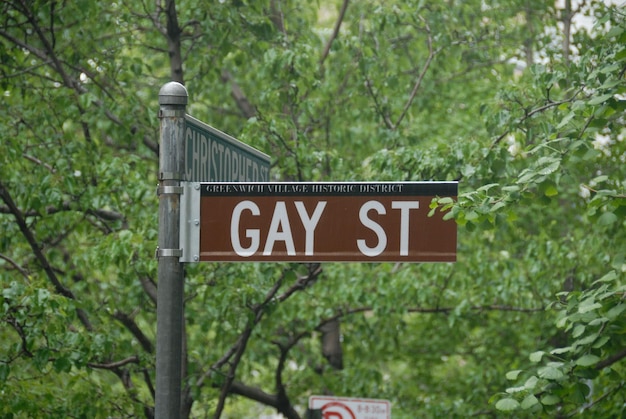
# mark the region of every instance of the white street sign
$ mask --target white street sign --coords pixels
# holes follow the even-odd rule
[[[314,410],[321,410],[323,419],[391,419],[391,406],[388,400],[373,399],[351,398],[323,396],[311,396],[309,399],[309,409]]]

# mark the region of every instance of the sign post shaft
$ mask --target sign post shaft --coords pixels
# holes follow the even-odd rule
[[[155,419],[175,419],[181,416],[182,353],[184,272],[183,265],[179,260],[181,253],[179,236],[180,226],[180,201],[182,173],[184,166],[184,143],[185,111],[188,99],[188,95],[184,86],[176,82],[171,82],[164,85],[159,92],[160,143],[159,156],[159,221],[157,254],[158,264],[157,318]]]

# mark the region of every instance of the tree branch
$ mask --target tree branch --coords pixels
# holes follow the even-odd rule
[[[106,221],[117,221],[124,220],[125,216],[121,213],[110,210],[98,209],[82,209],[73,207],[72,203],[68,202],[64,202],[60,207],[50,206],[46,207],[45,211],[46,215],[51,215],[62,212],[73,211],[82,212],[86,214],[91,215]],[[33,217],[40,216],[41,213],[33,210],[22,213],[24,217]],[[8,206],[0,206],[0,213],[9,214],[13,213]]]
[[[21,352],[25,354],[27,357],[31,358],[35,355],[28,349],[28,342],[26,337],[26,333],[23,327],[12,314],[5,317],[7,323],[11,325],[20,337],[21,343]]]
[[[219,419],[224,407],[226,398],[229,393],[231,385],[234,379],[237,368],[242,357],[250,337],[255,326],[259,323],[263,316],[265,307],[271,302],[281,285],[285,276],[284,272],[276,282],[272,288],[267,294],[263,302],[257,305],[252,308],[254,315],[249,321],[239,338],[236,347],[228,374],[222,388],[214,416],[215,419]]]
[[[563,26],[563,45],[562,49],[564,65],[569,67],[570,55],[571,26],[574,13],[573,13],[572,9],[572,0],[565,0],[564,9],[561,14],[562,18]]]
[[[288,289],[284,293],[277,297],[277,299],[280,303],[284,301],[296,292],[305,289],[313,284],[317,280],[319,276],[322,272],[322,266],[318,263],[308,264],[308,269],[309,271],[307,275],[299,277],[297,281]]]
[[[349,0],[344,0],[336,23],[335,24],[332,35],[328,40],[325,47],[320,60],[320,67],[323,67],[325,61],[330,51],[333,42],[338,36],[340,28],[344,19],[345,15],[349,2]]]
[[[154,347],[152,341],[145,335],[131,316],[125,313],[120,311],[116,311],[113,315],[113,317],[122,323],[131,333],[138,341],[142,347],[147,353],[152,354],[154,351]]]
[[[561,105],[566,103],[573,102],[577,98],[579,93],[583,91],[584,87],[581,87],[568,98],[560,101],[554,102],[550,102],[545,105],[538,107],[534,109],[529,112],[525,112],[525,115],[517,120],[517,125],[522,123],[536,114]],[[493,149],[496,145],[502,141],[510,132],[510,130],[507,130],[495,139],[491,145],[489,150]]]
[[[378,98],[374,92],[371,80],[366,76],[365,85],[368,91],[374,102],[374,105],[378,113],[382,118],[385,125],[387,129],[392,130],[394,129],[394,125],[389,116],[385,111],[383,107],[379,102]]]
[[[391,129],[396,130],[402,121],[405,117],[415,98],[425,76],[435,55],[435,51],[433,49],[433,42],[430,28],[428,24],[425,19],[420,16],[417,17],[424,23],[426,31],[427,37],[428,56],[417,78],[410,95],[404,107],[402,112]]]
[[[99,369],[110,370],[114,370],[131,363],[135,364],[139,364],[139,357],[135,355],[119,361],[108,363],[100,364],[102,363],[86,363],[90,368]]]
[[[196,382],[196,387],[201,387],[212,372],[218,372],[225,364],[230,363],[230,368],[224,382],[214,417],[219,418],[223,410],[225,401],[228,394],[239,394],[275,408],[290,418],[299,418],[286,397],[277,396],[268,394],[259,389],[247,386],[234,380],[236,370],[254,328],[261,320],[268,304],[275,302],[283,302],[297,291],[304,289],[312,284],[321,272],[320,264],[307,264],[309,270],[308,274],[299,278],[296,283],[280,296],[276,296],[284,280],[287,270],[283,271],[281,276],[267,293],[263,301],[251,307],[253,315],[237,340],[225,354],[202,374]],[[288,345],[289,349],[297,340],[293,343]],[[303,333],[298,339],[305,335]]]
[[[275,384],[277,392],[277,401],[276,410],[288,419],[300,419],[300,415],[294,409],[290,402],[284,385],[282,379],[282,373],[284,369],[289,351],[292,346],[284,348],[279,345],[280,351],[279,363],[276,369],[275,378]]]
[[[157,289],[156,285],[152,280],[151,278],[147,277],[142,277],[141,279],[140,277],[140,282],[144,290],[152,302],[156,305],[157,303]]]
[[[25,0],[21,0],[21,4],[23,8],[23,16],[29,21],[42,44],[44,48],[44,51],[38,50],[39,54],[37,55],[45,61],[51,60],[54,68],[61,77],[64,85],[75,90],[76,84],[67,73],[58,57],[54,51],[54,46],[45,35],[34,14]],[[28,44],[29,50],[31,50],[31,46]]]
[[[119,378],[127,392],[128,396],[136,403],[142,405],[146,418],[151,419],[154,415],[153,408],[139,399],[135,390],[130,371],[121,367],[123,367],[129,364],[139,364],[140,360],[138,356],[135,355],[119,361],[107,363],[87,363],[87,366],[94,369],[99,369],[111,371]]]
[[[40,160],[33,156],[32,156],[25,153],[21,155],[28,160],[44,167],[50,172],[52,173],[56,173],[56,170],[50,165]]]
[[[181,44],[180,40],[181,32],[178,21],[175,0],[166,0],[165,13],[167,22],[166,26],[167,32],[166,38],[167,38],[170,67],[170,76],[172,80],[184,84],[184,79],[183,75],[182,62]]]
[[[232,381],[230,390],[232,394],[243,396],[249,399],[263,404],[272,407],[277,407],[278,404],[276,395],[269,394],[256,387],[249,386],[239,381]]]
[[[12,43],[28,51],[41,60],[43,65],[49,66],[57,72],[63,81],[63,85],[74,90],[79,94],[83,94],[87,91],[86,87],[75,79],[71,78],[62,66],[64,63],[55,55],[53,50],[43,50],[36,47],[15,37],[8,32],[0,30],[0,37],[3,37]],[[158,144],[148,135],[143,136],[143,144],[158,155]],[[107,117],[113,122],[118,125],[122,124],[121,120],[104,108],[104,104],[100,100],[96,100],[95,104],[104,110]],[[28,15],[28,11],[24,11],[25,16],[37,30],[36,22]],[[78,104],[80,113],[85,112]],[[28,157],[30,156],[23,156],[25,157],[37,163],[38,162]],[[85,138],[89,138],[89,134],[87,130]],[[83,123],[83,128],[87,127]],[[42,41],[44,46],[47,44]],[[41,33],[41,37],[45,37]]]
[[[218,372],[225,365],[229,363],[230,367],[221,391],[214,417],[219,418],[224,408],[226,397],[230,394],[238,394],[275,408],[288,418],[299,419],[300,417],[288,400],[285,389],[280,390],[281,382],[277,382],[278,395],[268,394],[257,388],[248,386],[235,380],[236,371],[255,326],[261,321],[266,309],[269,304],[283,302],[296,292],[312,285],[317,279],[322,270],[320,264],[306,264],[309,273],[302,276],[289,288],[278,297],[277,294],[284,281],[287,270],[283,271],[280,277],[266,294],[262,302],[250,307],[253,313],[245,328],[239,336],[237,340],[222,357],[207,369],[196,381],[196,387],[202,387],[213,372]],[[287,351],[310,332],[306,331],[283,347],[283,366]],[[282,365],[277,373],[282,373]]]
[[[18,264],[14,260],[7,256],[2,254],[0,254],[0,259],[4,260],[10,264],[16,269],[20,272],[25,279],[27,283],[30,283],[30,278],[28,272]]]
[[[270,21],[274,24],[277,29],[286,36],[286,32],[284,24],[284,17],[282,12],[279,8],[276,3],[277,0],[270,0],[270,10],[269,17]]]
[[[256,115],[256,111],[248,99],[234,79],[231,73],[227,70],[223,70],[221,76],[222,82],[229,82],[231,85],[231,95],[244,117],[247,119],[251,118]]]
[[[596,364],[595,367],[596,370],[600,370],[626,358],[626,348],[624,348],[624,349],[601,361]]]
[[[14,216],[21,232],[30,246],[37,260],[44,270],[48,278],[54,287],[56,292],[72,300],[76,300],[75,296],[70,289],[66,288],[60,281],[42,250],[33,233],[29,228],[22,213],[17,207],[10,194],[1,181],[0,183],[0,197],[5,203],[9,209],[10,213]],[[77,307],[76,312],[78,317],[83,325],[88,330],[92,332],[93,328],[85,312],[81,309]]]

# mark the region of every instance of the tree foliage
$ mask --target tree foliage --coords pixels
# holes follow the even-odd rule
[[[610,417],[624,414],[624,273],[626,269],[626,129],[626,21],[622,9],[605,1],[565,2],[565,8],[537,0],[465,1],[247,1],[68,2],[8,0],[0,5],[0,129],[3,152],[0,156],[0,417],[152,417],[154,402],[156,302],[158,91],[167,80],[184,82],[190,94],[189,113],[271,155],[273,180],[460,180],[459,200],[435,200],[430,205],[460,226],[457,264],[189,264],[186,268],[183,417],[256,417],[276,411],[289,418],[303,417],[309,395],[319,394],[390,399],[394,418],[523,415]],[[591,25],[577,27],[576,18],[585,18]]]

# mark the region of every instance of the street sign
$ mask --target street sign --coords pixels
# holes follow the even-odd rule
[[[321,410],[323,419],[391,419],[391,408],[389,400],[349,398],[322,396],[311,396],[309,399],[309,410]]]
[[[321,183],[305,182],[301,183],[202,183],[195,186],[199,191],[199,203],[191,204],[193,214],[187,219],[194,219],[199,227],[199,248],[195,247],[195,235],[184,252],[188,256],[182,261],[240,261],[329,262],[450,262],[456,261],[457,228],[454,220],[444,220],[440,211],[429,217],[429,204],[435,196],[457,198],[458,182],[368,182]]]
[[[201,182],[261,182],[269,180],[270,160],[269,156],[230,136],[186,114],[185,119],[185,171],[184,176],[186,181]]]

